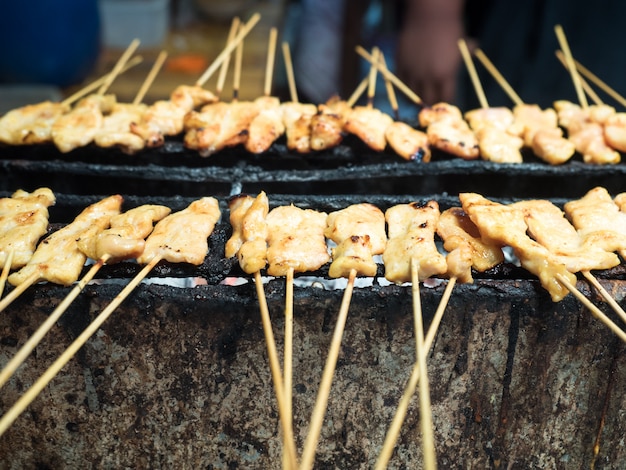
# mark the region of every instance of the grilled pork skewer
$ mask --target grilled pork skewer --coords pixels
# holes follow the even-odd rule
[[[338,243],[337,247],[332,249],[333,262],[329,270],[330,277],[347,277],[348,279],[320,383],[305,442],[300,467],[307,470],[313,467],[317,447],[329,396],[351,299],[355,279],[358,274],[370,276],[375,275],[376,267],[371,254],[380,254],[384,251],[387,240],[385,229],[384,214],[375,206],[366,203],[353,205],[341,210],[328,214],[325,236]]]
[[[47,208],[55,204],[55,196],[49,188],[39,188],[31,193],[21,190],[14,192],[10,198],[0,198],[0,268],[17,269],[22,267],[28,263],[36,249],[38,241],[47,233],[49,213]],[[10,263],[8,259],[11,254],[12,258]]]
[[[446,103],[438,103],[429,107],[425,107],[420,110],[418,117],[420,126],[426,128],[426,132],[431,146],[440,150],[465,159],[470,160],[477,159],[480,155],[478,140],[466,121],[465,121],[459,108],[453,105]]]
[[[47,333],[56,323],[82,290],[93,278],[103,264],[119,261],[123,259],[136,258],[143,250],[145,237],[149,235],[153,228],[153,223],[170,214],[170,209],[164,206],[150,205],[145,205],[130,210],[112,217],[109,228],[90,237],[81,237],[78,243],[78,247],[87,257],[97,261],[88,272],[75,286],[8,363],[4,367],[0,373],[0,389],[26,359]]]
[[[160,260],[166,259],[172,262],[186,262],[198,265],[202,263],[208,251],[208,239],[221,215],[217,199],[206,197],[191,203],[186,209],[169,215],[158,222],[146,243],[146,250],[142,256],[150,262],[138,274],[120,293],[88,326],[78,337],[15,404],[7,411],[0,421],[0,435],[4,434],[8,428],[76,353]],[[181,232],[180,226],[186,227],[185,231]]]

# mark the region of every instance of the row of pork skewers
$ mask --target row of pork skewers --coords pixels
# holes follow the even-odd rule
[[[313,272],[330,262],[328,273],[333,278],[344,277],[354,267],[362,276],[375,276],[377,271],[376,255],[382,255],[386,278],[393,283],[410,282],[408,260],[415,256],[420,257],[420,278],[454,276],[463,282],[472,282],[471,268],[482,272],[503,261],[502,247],[511,247],[522,266],[536,275],[555,301],[562,300],[566,292],[556,278],[558,273],[575,282],[574,273],[614,268],[626,254],[626,193],[612,198],[604,188],[596,187],[581,199],[566,203],[562,209],[547,200],[526,200],[503,205],[473,193],[459,194],[461,205],[440,212],[437,201],[407,203],[384,211],[369,203],[356,204],[329,214],[292,205],[270,209],[268,198],[263,192],[256,196],[242,195],[229,199],[229,208],[232,236],[225,246],[225,258],[237,257],[242,270],[249,274],[266,269],[269,276],[283,276],[290,267],[297,272]],[[130,258],[144,264],[150,261],[157,251],[167,244],[154,233],[145,241],[155,222],[173,217],[168,207],[147,204],[121,213],[123,199],[120,195],[111,196],[86,208],[72,223],[48,236],[48,208],[55,203],[54,193],[46,187],[30,193],[20,190],[12,196],[0,199],[0,267],[14,271],[8,278],[10,284],[18,286],[36,274],[35,282],[46,281],[69,286],[77,280],[88,258],[97,261],[107,255],[106,262],[110,263]],[[213,225],[222,217],[217,200],[203,198],[188,208],[195,219],[172,229],[179,245],[200,232],[195,229],[210,217]],[[202,264],[207,252],[205,237],[193,257],[168,253],[168,261]]]

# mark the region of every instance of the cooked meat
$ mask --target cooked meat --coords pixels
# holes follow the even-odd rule
[[[245,142],[245,149],[252,153],[257,154],[266,152],[277,139],[285,133],[285,126],[283,122],[283,111],[278,98],[268,97],[261,97],[255,101],[259,109],[258,115],[254,116],[249,125],[247,138]]]
[[[604,123],[604,135],[606,143],[612,148],[620,152],[626,152],[626,113],[622,112],[612,114]]]
[[[0,142],[13,145],[35,144],[49,142],[51,141],[51,132],[53,123],[62,115],[66,113],[70,110],[69,106],[61,103],[45,101],[34,105],[29,105],[8,111],[5,115],[0,118]]]
[[[397,205],[390,208],[384,213],[388,225],[389,239],[383,254],[383,260],[385,267],[385,276],[389,281],[397,283],[410,282],[412,278],[411,273],[411,263],[413,259],[419,262],[418,276],[421,281],[434,275],[446,273],[447,268],[446,259],[437,249],[434,238],[440,213],[438,204],[434,200],[424,204],[414,203]]]
[[[78,249],[78,243],[82,237],[90,238],[108,227],[113,216],[119,214],[123,199],[120,195],[113,195],[87,207],[69,224],[50,235],[41,242],[26,265],[16,272],[9,276],[8,281],[13,285],[18,285],[35,275],[41,280],[63,285],[69,285],[77,280],[86,260],[84,253]]]
[[[605,251],[595,244],[589,243],[590,239],[583,239],[576,230],[565,217],[564,212],[548,200],[528,200],[515,203],[512,207],[520,208],[523,212],[530,236],[556,256],[557,260],[564,264],[570,272],[576,272],[610,268],[616,266],[620,263],[618,256],[613,253]]]
[[[431,154],[428,141],[428,137],[424,132],[420,131],[401,121],[395,121],[388,126],[385,132],[385,137],[389,145],[398,155],[407,160],[416,160],[426,162],[430,162]]]
[[[440,102],[429,107],[425,107],[420,110],[418,117],[420,126],[426,128],[435,122],[444,120],[461,121],[463,120],[463,115],[459,108],[448,103]]]
[[[376,151],[381,152],[385,149],[387,142],[385,135],[386,129],[393,123],[393,119],[387,114],[375,108],[366,106],[356,106],[347,113],[344,125],[344,130],[355,135],[364,142],[372,149]]]
[[[487,243],[481,237],[479,230],[462,208],[454,207],[441,213],[437,225],[437,232],[444,242],[444,249],[448,251],[446,259],[449,277],[457,277],[461,283],[473,283],[471,269],[472,267],[479,272],[483,272],[504,261],[504,256],[500,244]]]
[[[240,266],[245,273],[252,274],[258,272],[266,266],[267,262],[267,240],[269,237],[269,233],[266,220],[269,210],[269,202],[265,192],[261,192],[254,200],[243,217],[241,224],[241,230],[243,242],[237,254]]]
[[[478,228],[483,239],[488,243],[494,244],[507,245],[511,247],[524,268],[538,277],[542,285],[549,293],[553,301],[559,301],[567,295],[568,291],[557,279],[557,275],[564,276],[570,283],[575,284],[576,278],[549,250],[530,238],[527,234],[528,227],[522,209],[500,204],[490,201],[478,194],[472,193],[461,193],[459,197],[464,211]]]
[[[48,207],[55,204],[55,196],[49,188],[39,188],[31,193],[21,190],[16,191],[10,198],[4,198],[0,199],[0,259],[0,270],[6,265],[9,252],[14,251],[10,269],[18,269],[25,265],[31,258],[41,237],[45,235],[47,231],[49,214]]]
[[[331,249],[333,260],[329,268],[329,276],[333,278],[346,277],[350,277],[350,272],[354,269],[358,275],[373,277],[377,271],[377,266],[372,255],[372,248],[369,235],[364,235],[353,235],[340,242],[337,246]]]
[[[219,221],[221,214],[217,199],[210,197],[204,197],[191,203],[187,208],[169,215],[158,222],[146,241],[143,253],[137,259],[138,263],[146,264],[152,261],[154,257],[159,256],[170,262],[178,263],[182,262],[197,265],[202,264],[208,252],[208,238],[213,231],[215,224]]]
[[[311,134],[310,141],[311,149],[316,151],[323,150],[337,146],[343,140],[344,132],[344,125],[348,114],[351,108],[345,101],[339,100],[330,100],[325,104],[318,105],[318,111],[311,119],[311,127],[310,125]]]
[[[559,124],[567,130],[568,138],[574,145],[576,150],[583,155],[583,159],[586,163],[605,164],[612,164],[619,163],[621,159],[620,154],[608,145],[605,140],[604,131],[604,125],[600,121],[608,119],[605,111],[596,110],[593,120],[591,111],[583,109],[577,104],[564,100],[560,100],[553,103],[558,115]]]
[[[311,121],[317,110],[316,106],[310,103],[286,102],[281,105],[282,108],[283,122],[287,139],[287,145],[288,149],[296,151],[300,153],[307,153],[311,151]]]
[[[333,212],[328,215],[325,236],[338,244],[347,239],[355,235],[360,236],[368,235],[372,250],[372,255],[381,254],[384,252],[387,241],[387,236],[385,232],[385,218],[384,214],[380,209],[373,205],[368,203],[361,203],[352,205],[338,211]]]
[[[218,98],[210,92],[198,86],[192,86],[180,85],[172,93],[169,100],[160,100],[152,104],[143,115],[140,121],[131,123],[131,131],[143,138],[147,147],[155,147],[163,145],[165,136],[179,135],[183,130],[184,126],[183,120],[186,114],[203,105],[216,102]]]
[[[465,120],[467,121],[471,129],[477,132],[485,127],[494,128],[504,131],[509,131],[514,122],[514,117],[513,113],[509,108],[501,107],[488,107],[486,108],[480,108],[468,111],[464,115]]]
[[[139,136],[131,132],[130,128],[132,122],[139,122],[147,109],[145,104],[116,103],[113,107],[110,114],[104,117],[102,126],[95,136],[94,141],[97,146],[105,148],[114,147],[120,147],[126,154],[132,154],[144,148],[146,142]]]
[[[267,274],[273,276],[285,276],[291,267],[296,272],[316,271],[330,260],[324,233],[326,225],[327,214],[309,209],[305,210],[291,205],[277,207],[270,211],[266,218],[268,234],[268,244],[267,253],[268,265]]]
[[[152,232],[154,223],[169,215],[170,211],[169,207],[158,205],[142,205],[112,217],[110,221],[110,228],[104,230],[91,237],[81,237],[77,247],[88,257],[95,260],[99,260],[108,257],[107,262],[109,264],[126,259],[134,259],[140,256],[144,249],[146,237]]]
[[[66,153],[76,148],[84,146],[92,142],[97,133],[99,132],[103,124],[104,115],[110,113],[116,100],[114,95],[91,95],[80,100],[72,110],[58,117],[52,126],[51,132],[51,136],[54,143],[61,152]]]
[[[225,255],[227,259],[236,256],[241,247],[244,242],[243,233],[243,218],[255,199],[253,197],[246,195],[240,195],[229,200],[230,222],[232,229],[232,235],[226,243],[225,246]]]
[[[480,156],[480,152],[477,138],[475,134],[464,120],[443,119],[434,122],[429,125],[426,130],[430,145],[435,148],[467,160],[471,160],[476,159]]]
[[[522,163],[523,159],[520,149],[523,147],[523,140],[519,137],[511,134],[497,127],[483,126],[476,133],[480,155],[482,159],[499,163]]]
[[[618,252],[622,258],[626,258],[626,213],[621,212],[606,189],[601,187],[595,187],[580,199],[567,202],[564,206],[565,213],[585,242],[609,252]]]
[[[563,137],[562,131],[558,126],[558,117],[556,111],[550,108],[542,110],[538,105],[532,104],[521,104],[514,107],[513,112],[515,120],[513,127],[519,131],[519,135],[523,138],[525,146],[532,149],[536,156],[553,165],[561,164],[569,160],[574,154],[576,149],[574,143]]]

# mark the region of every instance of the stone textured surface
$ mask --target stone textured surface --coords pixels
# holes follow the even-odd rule
[[[0,468],[280,468],[281,443],[276,404],[254,287],[250,284],[229,288],[230,298],[224,299],[224,285],[181,289],[154,285],[140,287],[112,316],[0,439]],[[623,344],[570,296],[555,305],[534,281],[485,281],[455,288],[428,362],[438,461],[441,468],[559,468],[622,468],[625,460],[626,358]],[[415,357],[410,287],[375,287],[355,289],[314,468],[372,469],[411,369]],[[294,389],[294,427],[298,449],[302,447],[343,291],[295,288]],[[119,291],[119,286],[89,286],[0,393],[0,409],[4,413]],[[0,315],[0,363],[4,364],[58,303],[68,289],[40,285],[24,295]],[[391,462],[391,468],[420,468],[421,456],[418,404],[413,399]],[[282,351],[284,281],[279,279],[266,286],[278,347]],[[425,324],[429,324],[444,288],[421,288]],[[621,302],[626,291],[625,281],[603,281]],[[580,281],[579,288],[598,303],[599,299]],[[599,453],[594,463],[593,447],[599,434]]]

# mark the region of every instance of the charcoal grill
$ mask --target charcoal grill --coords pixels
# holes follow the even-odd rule
[[[625,166],[597,167],[574,161],[556,168],[534,160],[514,167],[438,156],[431,163],[406,162],[390,154],[373,154],[349,139],[335,150],[310,156],[290,155],[278,143],[267,156],[251,156],[234,149],[204,159],[187,151],[175,139],[160,149],[131,156],[89,147],[63,156],[48,146],[2,148],[3,197],[18,188],[52,187],[58,202],[50,211],[52,230],[68,222],[86,206],[113,192],[124,194],[126,208],[155,202],[179,211],[196,197],[211,195],[219,198],[224,215],[210,239],[210,253],[200,267],[162,262],[70,362],[0,440],[0,460],[6,468],[129,467],[280,468],[281,452],[278,418],[254,285],[233,260],[223,259],[224,245],[230,234],[226,201],[231,193],[267,191],[271,206],[290,204],[329,212],[368,200],[383,210],[395,204],[434,198],[443,209],[458,204],[457,192],[476,191],[504,202],[523,197],[548,197],[560,205],[598,185],[619,193]],[[622,410],[626,408],[626,368],[623,344],[571,296],[555,304],[533,276],[509,263],[477,276],[474,285],[456,285],[428,364],[438,457],[441,468],[574,468],[618,468],[624,458]],[[381,270],[369,285],[355,289],[314,468],[372,468],[415,359],[410,287],[384,284]],[[328,268],[295,277],[294,430],[301,450],[343,291],[324,284]],[[104,266],[34,353],[0,392],[0,409],[6,410],[141,268],[133,262]],[[70,289],[41,283],[28,290],[0,316],[0,357],[6,363]],[[391,463],[403,468],[421,461],[419,411],[413,401]],[[280,351],[285,293],[284,278],[267,279],[265,289]],[[625,303],[626,272],[623,266],[595,274],[621,304]],[[421,288],[423,312],[428,325],[443,293],[446,281],[435,281]],[[612,312],[582,280],[577,287],[613,318]],[[599,454],[595,458],[592,449],[599,435]]]

